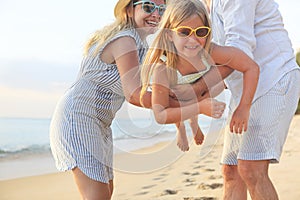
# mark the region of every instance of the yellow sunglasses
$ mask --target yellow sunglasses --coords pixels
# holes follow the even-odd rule
[[[171,29],[171,30],[176,32],[176,33],[179,37],[186,38],[192,35],[192,33],[195,33],[196,37],[201,38],[207,37],[209,34],[211,30],[211,28],[206,26],[196,27],[198,28],[192,29],[191,27],[185,26],[179,26],[179,27]]]

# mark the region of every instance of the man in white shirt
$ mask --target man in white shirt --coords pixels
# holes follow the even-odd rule
[[[272,0],[206,0],[211,5],[207,5],[211,14],[213,39],[217,44],[236,47],[242,50],[257,62],[260,67],[260,76],[256,94],[251,106],[251,111],[249,121],[248,130],[241,134],[237,134],[226,131],[222,158],[224,181],[224,199],[229,200],[242,200],[247,199],[247,191],[248,189],[252,199],[259,200],[274,200],[278,199],[278,195],[268,175],[269,163],[278,163],[281,155],[283,146],[285,142],[291,120],[295,112],[299,98],[300,90],[300,70],[296,63],[294,54],[288,34],[284,27],[281,15],[278,9],[278,5]],[[242,93],[243,85],[243,78],[240,72],[235,71],[224,81],[232,94],[232,98],[229,107],[230,113],[234,111]]]

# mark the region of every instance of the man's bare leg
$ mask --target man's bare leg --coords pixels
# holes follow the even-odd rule
[[[257,161],[253,161],[239,160],[238,163],[238,170],[240,175],[246,184],[251,196],[252,200],[279,200],[278,195],[269,177],[268,172],[269,165],[270,161],[268,160]]]
[[[223,165],[223,169],[224,185],[223,196],[223,200],[246,200],[247,198],[247,189],[246,185],[241,177],[238,172],[238,167],[235,165]]]

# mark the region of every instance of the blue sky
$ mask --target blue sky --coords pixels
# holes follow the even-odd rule
[[[85,42],[92,32],[113,21],[113,9],[117,0],[111,0],[107,1],[99,0],[79,0],[75,1],[67,0],[1,0],[0,5],[0,25],[1,29],[0,46],[0,117],[17,117],[50,118],[58,100],[65,90],[71,85],[77,74],[82,56],[82,49]],[[279,4],[284,20],[285,25],[291,38],[295,49],[300,47],[300,29],[299,24],[300,14],[298,11],[300,4],[300,0],[276,0]]]

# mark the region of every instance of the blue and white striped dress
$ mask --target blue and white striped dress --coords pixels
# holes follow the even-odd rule
[[[146,41],[142,41],[140,37],[136,31],[133,29],[120,32],[101,47],[100,52],[97,56],[93,56],[95,48],[92,48],[88,56],[84,57],[78,77],[74,84],[69,88],[59,102],[53,115],[50,127],[50,145],[58,170],[65,171],[77,167],[90,178],[107,184],[113,177],[112,165],[113,151],[113,147],[112,132],[110,126],[116,113],[120,108],[125,99],[122,88],[120,78],[116,64],[108,64],[101,61],[100,56],[104,48],[110,43],[116,39],[124,36],[131,37],[136,41],[138,51],[139,61],[141,64],[148,47]]]

